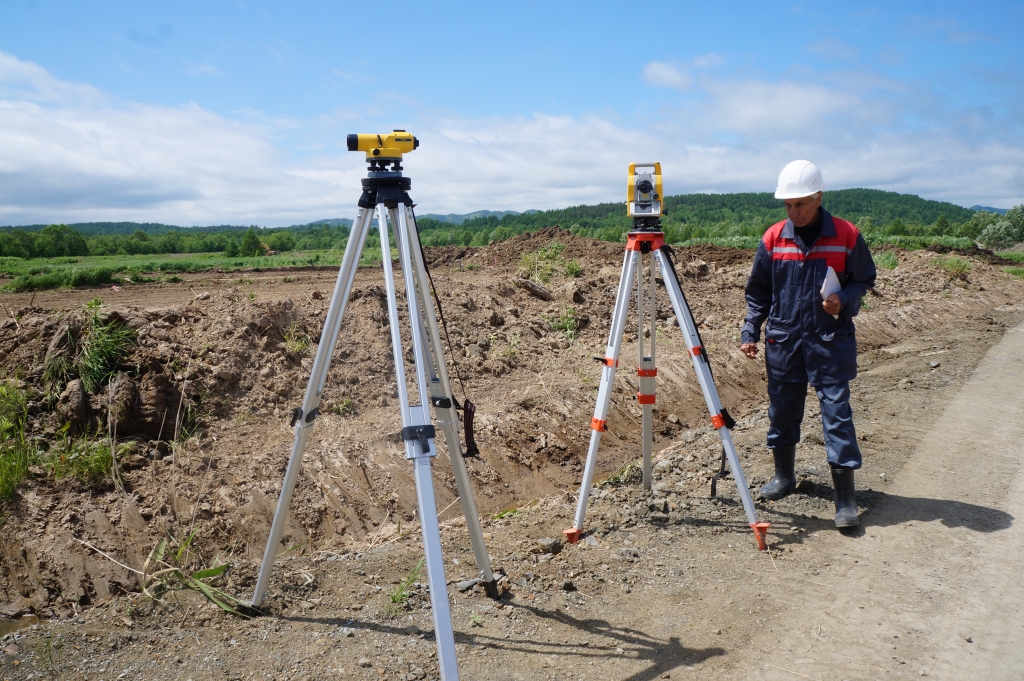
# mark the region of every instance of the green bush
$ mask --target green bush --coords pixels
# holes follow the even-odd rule
[[[118,269],[111,267],[89,267],[62,269],[43,268],[30,268],[29,274],[18,276],[8,288],[16,292],[57,288],[64,288],[101,285],[116,282]]]
[[[978,237],[978,241],[987,248],[995,249],[1002,248],[1008,248],[1017,243],[1024,241],[1024,225],[1019,228],[1006,219],[1001,221],[991,224],[984,228]]]

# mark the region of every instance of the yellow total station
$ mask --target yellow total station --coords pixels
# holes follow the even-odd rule
[[[404,153],[408,153],[416,149],[419,145],[419,140],[405,130],[394,130],[393,132],[384,134],[348,134],[347,139],[347,147],[349,151],[362,151],[366,153],[367,160],[382,159],[401,159]]]
[[[631,217],[660,216],[664,214],[662,199],[663,193],[661,167],[659,162],[652,163],[630,163],[627,183],[627,215]]]

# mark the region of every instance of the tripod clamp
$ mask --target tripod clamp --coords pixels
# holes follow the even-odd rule
[[[401,432],[402,441],[419,441],[421,448],[422,455],[434,455],[431,451],[429,440],[435,438],[436,433],[434,425],[421,425],[404,427]],[[415,458],[410,456],[406,458]]]

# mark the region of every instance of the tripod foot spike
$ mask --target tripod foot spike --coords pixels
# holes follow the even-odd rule
[[[490,581],[485,581],[479,582],[483,585],[486,595],[493,600],[499,600],[501,597],[500,589],[497,580],[493,579]]]
[[[574,527],[569,529],[563,530],[563,533],[566,537],[566,541],[571,544],[577,543],[583,535],[583,531]]]
[[[757,522],[749,524],[753,531],[760,551],[763,551],[767,549],[767,545],[765,540],[767,532],[770,527],[770,523],[766,522]]]

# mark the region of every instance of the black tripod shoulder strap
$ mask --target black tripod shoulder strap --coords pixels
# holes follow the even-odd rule
[[[692,318],[692,309],[689,304],[677,275],[673,249],[668,244],[664,244],[660,249],[664,254],[669,265],[669,272],[675,281],[686,308],[691,311]],[[700,332],[694,319],[694,327],[700,347],[700,352],[707,365],[713,381],[714,379],[712,366],[706,352],[706,347],[700,335]],[[727,428],[732,429],[735,427],[736,423],[724,406],[721,409],[721,414]],[[725,471],[724,449],[723,451],[723,459],[722,470]]]
[[[464,457],[474,457],[479,456],[479,449],[475,441],[474,430],[475,405],[469,400],[459,369],[459,365],[455,358],[440,299],[430,273],[417,227],[416,232],[418,244],[424,267],[432,293],[431,297],[438,310],[438,315],[449,351],[451,362],[465,400],[460,404],[453,393],[452,400],[455,407],[463,412],[463,423],[466,445]],[[411,207],[414,221],[415,217],[414,207]]]

